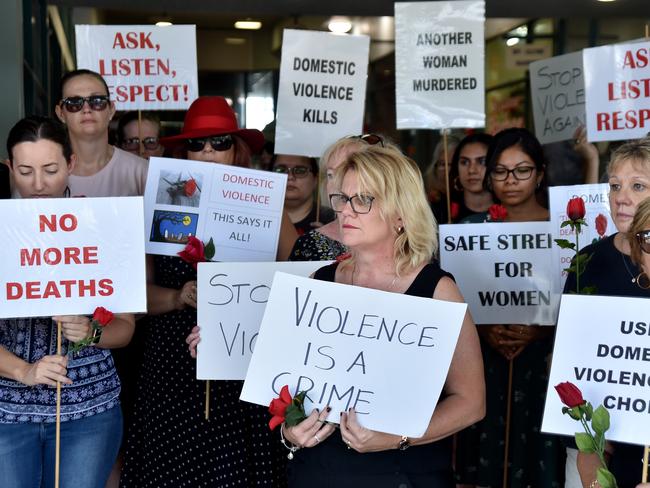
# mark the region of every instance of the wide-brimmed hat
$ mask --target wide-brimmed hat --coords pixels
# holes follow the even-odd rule
[[[254,129],[240,129],[234,112],[223,97],[213,96],[204,96],[196,99],[189,108],[185,116],[183,128],[180,134],[173,136],[161,138],[160,142],[165,146],[170,147],[178,146],[188,139],[206,137],[216,135],[235,134],[245,141],[253,153],[260,152],[264,144],[264,137],[261,131]]]

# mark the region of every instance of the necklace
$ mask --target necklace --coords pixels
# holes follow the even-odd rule
[[[397,274],[395,276],[390,283],[385,291],[389,291],[392,290],[398,278]],[[355,285],[354,281],[354,277],[356,273],[356,261],[353,266],[353,268],[351,276],[351,283],[349,283],[353,286]]]
[[[628,266],[625,253],[621,253],[624,266],[625,266],[626,270],[631,278],[631,282],[637,285],[640,289],[646,290],[650,288],[650,278],[643,269],[635,276]]]
[[[631,278],[631,283],[637,283],[637,281],[640,275],[636,275],[632,272],[628,266],[626,257],[628,256],[622,252],[621,251],[621,255],[624,266],[627,272]]]

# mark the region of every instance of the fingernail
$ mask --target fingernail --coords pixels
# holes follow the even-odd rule
[[[318,412],[319,412],[321,411],[317,408],[314,409]]]
[[[329,406],[326,407],[326,412],[330,412],[331,411],[331,407]]]

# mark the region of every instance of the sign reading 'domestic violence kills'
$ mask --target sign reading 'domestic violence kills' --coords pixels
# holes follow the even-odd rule
[[[96,307],[102,306],[114,312],[146,312],[146,293],[144,243],[141,237],[143,222],[143,206],[141,197],[117,198],[31,199],[0,200],[0,212],[3,216],[3,230],[0,234],[0,247],[3,251],[3,258],[0,262],[0,318],[6,318],[75,314],[92,314]]]
[[[580,126],[585,126],[585,96],[584,79],[582,65],[582,52],[575,52],[530,63],[529,68],[536,136],[542,144],[546,144],[571,139],[576,129]]]
[[[589,141],[624,140],[644,137],[650,130],[650,40],[636,43],[621,44],[596,47],[583,50],[583,61],[585,76],[587,124],[588,136]]]
[[[115,102],[118,110],[177,110],[186,109],[198,96],[196,41],[195,25],[185,25],[161,27],[149,25],[75,25],[78,68],[85,68],[100,73],[108,85],[111,99]]]
[[[331,406],[332,410],[329,421],[338,423],[339,413],[354,407],[363,426],[374,430],[412,437],[420,437],[427,427],[444,384],[467,307],[463,304],[397,294],[276,273],[257,341],[240,399],[267,406],[286,384],[293,395],[298,391],[307,391],[306,412]]]
[[[244,380],[262,320],[275,272],[280,271],[306,277],[310,276],[313,272],[330,263],[326,261],[311,262],[229,263],[200,263],[198,267],[197,320],[201,330],[201,340],[197,349],[197,379],[232,380]]]
[[[593,184],[549,187],[549,205],[553,239],[565,239],[575,244],[575,234],[569,226],[562,228],[561,224],[568,219],[566,212],[567,204],[571,198],[580,197],[584,201],[586,226],[582,226],[578,239],[578,245],[579,249],[595,243],[611,234],[618,232],[611,218],[608,195],[609,191],[608,184]],[[572,260],[575,256],[575,252],[570,249],[562,249],[554,244],[552,262],[556,269],[554,275],[556,279],[556,289],[560,294],[566,280],[566,274],[564,270],[570,266]]]
[[[369,36],[337,35],[321,32],[284,29],[278,95],[277,122],[275,136],[275,153],[280,154],[292,154],[319,157],[328,146],[341,137],[362,134],[369,48]]]
[[[648,319],[648,298],[613,297],[576,295],[562,295],[551,370],[542,426],[543,432],[570,435],[582,430],[579,423],[562,413],[562,403],[553,386],[567,381],[577,385],[585,397],[595,408],[601,404],[610,411],[610,428],[606,434],[608,440],[636,444],[647,445],[650,438],[650,393],[650,323]]]
[[[185,247],[190,236],[195,236],[206,244],[212,238],[216,248],[215,261],[274,261],[276,256],[287,177],[283,174],[218,164],[167,158],[150,158],[145,195],[145,236],[147,253],[174,256]]]
[[[476,324],[517,324],[554,325],[560,296],[553,288],[553,272],[555,268],[550,266],[553,242],[551,236],[550,222],[526,222],[522,223],[493,223],[440,225],[440,259],[442,268],[453,274],[470,310]]]
[[[484,37],[485,3],[481,1],[431,1],[427,2],[395,2],[396,82],[396,112],[398,129],[417,128],[437,129],[459,127],[485,127],[484,62]]]

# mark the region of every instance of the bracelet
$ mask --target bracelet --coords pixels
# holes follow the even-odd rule
[[[590,483],[589,488],[596,488],[600,487],[600,484],[597,479],[595,479]]]
[[[280,430],[281,442],[284,447],[289,450],[287,457],[291,461],[294,457],[294,453],[300,449],[300,447],[293,444],[285,440],[283,433],[283,428],[284,424],[282,424]]]

